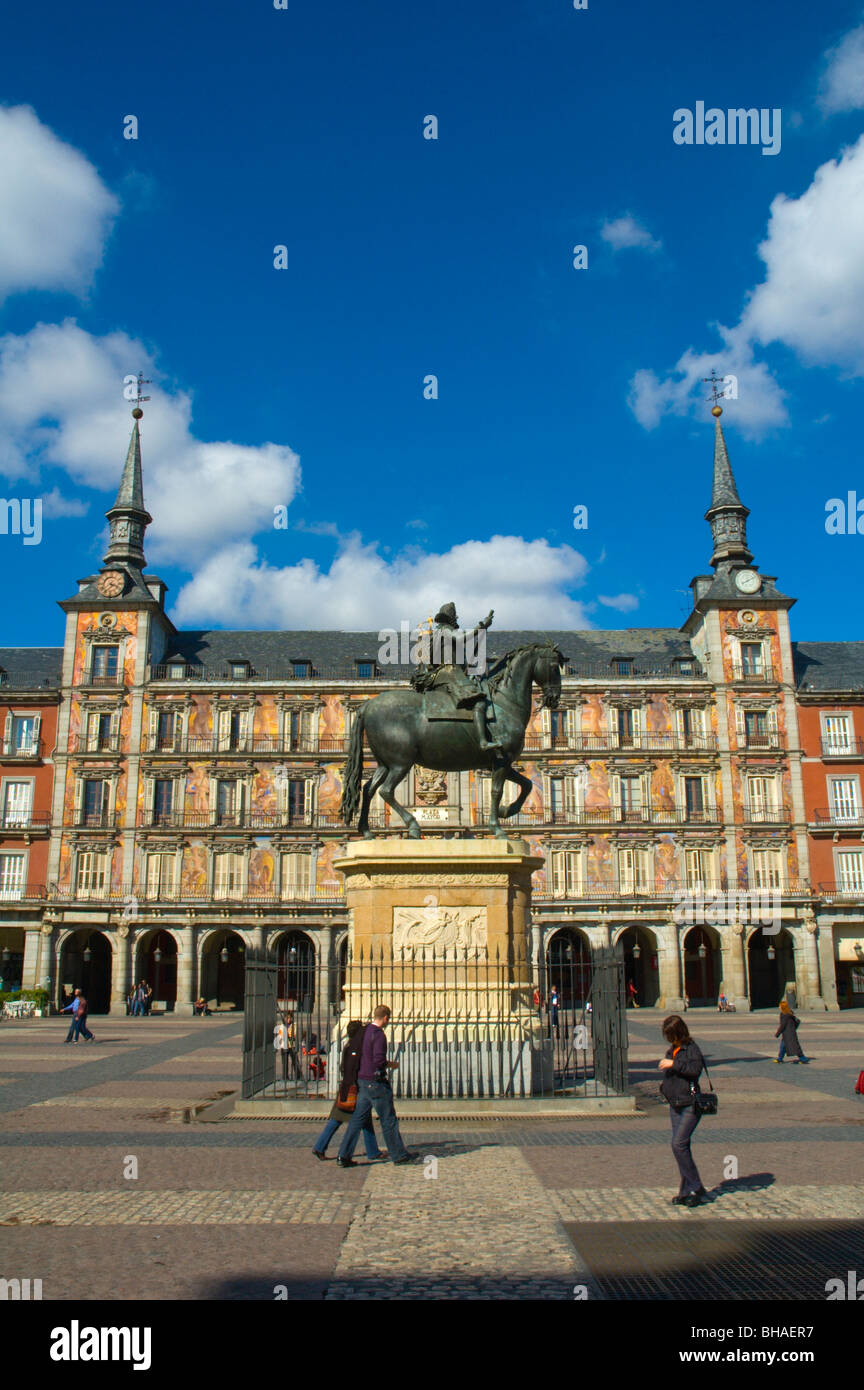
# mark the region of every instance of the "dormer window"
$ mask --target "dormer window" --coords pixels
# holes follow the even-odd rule
[[[303,679],[311,677],[312,673],[312,663],[307,660],[296,660],[292,662],[292,669],[293,677],[299,679]]]
[[[612,664],[613,674],[617,676],[626,677],[632,676],[633,672],[633,660],[629,658],[614,658]]]
[[[186,672],[186,666],[185,662],[176,659],[168,664],[167,672],[169,679],[176,680],[181,680],[185,678]]]
[[[242,660],[234,660],[230,662],[230,675],[232,680],[244,680],[249,678],[251,670],[250,663],[244,659]]]
[[[678,674],[682,676],[692,676],[694,673],[694,661],[690,658],[680,658],[677,663],[678,670]]]
[[[355,662],[357,678],[373,679],[376,673],[376,669],[374,660],[366,659],[359,659]]]

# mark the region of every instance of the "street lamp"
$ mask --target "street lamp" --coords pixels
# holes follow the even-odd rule
[[[223,947],[220,952],[220,961],[224,964],[228,964],[229,955],[227,945],[223,945]]]
[[[776,957],[776,952],[773,945],[769,945],[767,951],[767,957],[770,961],[774,961]]]
[[[637,940],[633,947],[632,954],[634,959],[637,960],[641,957],[642,952]]]

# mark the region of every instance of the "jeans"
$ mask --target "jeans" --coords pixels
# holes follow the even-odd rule
[[[400,1133],[390,1085],[385,1082],[359,1081],[357,1104],[339,1150],[339,1159],[351,1158],[360,1132],[374,1107],[380,1123],[384,1138],[391,1160],[396,1160],[408,1153]]]
[[[363,1125],[362,1132],[365,1146],[366,1156],[369,1160],[377,1159],[381,1152],[378,1144],[370,1111]],[[346,1111],[345,1120],[333,1118],[329,1119],[324,1129],[313,1146],[317,1152],[325,1153],[331,1139],[339,1127],[344,1123],[348,1123],[349,1119],[348,1113]]]
[[[780,1046],[779,1044],[778,1062],[782,1062],[786,1055],[786,1047],[785,1040],[781,1035]]]
[[[136,999],[133,1004],[132,1009],[132,1016],[142,1016],[144,1012],[144,1006],[142,1001]]]
[[[91,1040],[94,1036],[87,1026],[86,1018],[80,1018],[76,1017],[74,1024],[75,1038],[73,1040],[77,1042],[82,1034],[87,1040]]]
[[[69,1029],[65,1042],[70,1043],[77,1040],[77,1019],[75,1015],[72,1015]]]
[[[679,1195],[684,1196],[697,1192],[703,1185],[691,1153],[690,1144],[692,1135],[701,1118],[694,1104],[680,1107],[670,1106],[670,1115],[672,1134],[671,1148],[680,1173],[680,1184]]]

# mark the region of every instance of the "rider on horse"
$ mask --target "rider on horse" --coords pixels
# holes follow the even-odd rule
[[[446,634],[443,640],[433,634],[427,641],[428,663],[420,663],[410,682],[416,690],[447,689],[457,708],[471,708],[481,751],[501,748],[500,743],[490,736],[487,724],[487,694],[477,676],[469,674],[465,666],[445,659],[442,663],[435,663],[436,647],[443,648],[447,656],[454,650],[471,651],[477,635],[490,627],[494,615],[493,611],[473,629],[460,632],[454,603],[446,603],[434,617],[438,633]]]

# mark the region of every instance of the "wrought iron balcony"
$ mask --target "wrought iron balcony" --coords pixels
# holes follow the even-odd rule
[[[685,894],[695,901],[712,894],[733,891],[725,883],[706,881],[699,886],[669,881],[663,884],[632,883],[622,882],[617,884],[587,880],[583,883],[574,882],[560,890],[549,888],[533,891],[534,901],[573,901],[621,899],[649,899],[684,900],[680,895]],[[797,880],[790,880],[785,884],[770,888],[741,884],[734,890],[739,893],[746,891],[761,894],[777,893],[781,897],[812,898],[813,892],[809,885]]]
[[[11,740],[4,741],[2,745],[2,759],[10,761],[36,761],[42,756],[42,738],[30,738],[17,743]]]
[[[308,827],[320,821],[309,812],[276,811],[272,812],[249,811],[225,812],[216,810],[196,811],[162,811],[150,810],[143,813],[141,824],[144,828],[175,829],[216,829],[257,831],[290,828]]]
[[[0,689],[33,690],[40,690],[47,689],[56,691],[60,689],[61,683],[59,674],[55,676],[39,672],[28,671],[8,672],[4,670],[0,672]]]
[[[744,805],[743,810],[743,821],[748,824],[787,824],[791,822],[791,810],[784,808],[760,808]]]
[[[73,815],[72,824],[74,828],[95,829],[114,829],[121,823],[121,814],[117,811],[89,812],[78,808]]]
[[[121,749],[119,735],[92,738],[83,735],[78,740],[76,748],[77,754],[87,754],[96,755],[104,753],[119,753]]]
[[[852,737],[842,738],[835,737],[830,739],[821,739],[822,758],[839,759],[859,759],[864,758],[864,740]]]
[[[855,829],[864,828],[864,809],[860,806],[851,806],[847,808],[826,808],[816,809],[813,814],[814,820],[810,823],[822,828]]]
[[[738,748],[747,751],[778,750],[781,746],[779,732],[766,732],[764,733],[745,733],[739,740]]]
[[[145,742],[145,749],[148,753],[211,756],[243,755],[288,757],[321,754],[345,754],[348,742],[342,738],[293,740],[269,736],[257,736],[244,738],[190,735],[184,739],[180,737],[155,735],[148,737]]]
[[[18,812],[12,810],[0,811],[0,834],[8,836],[19,833],[46,832],[50,829],[51,821],[50,813]]]
[[[531,734],[526,737],[524,747],[526,752],[540,751],[586,753],[602,753],[643,750],[674,753],[681,752],[710,752],[717,748],[717,735],[707,734],[685,738],[677,734],[646,731],[628,736],[612,731],[597,734],[560,734],[555,736]]]
[[[774,683],[777,679],[771,662],[763,662],[755,667],[733,663],[731,668],[732,680],[736,682],[757,683]]]
[[[817,884],[818,895],[827,901],[852,902],[859,904],[864,903],[864,878],[857,884],[830,882]],[[862,946],[864,946],[864,934],[862,934]],[[864,953],[861,958],[864,960]]]
[[[46,888],[45,884],[21,883],[20,885],[10,884],[0,884],[0,903],[30,901],[40,901],[46,897]]]

